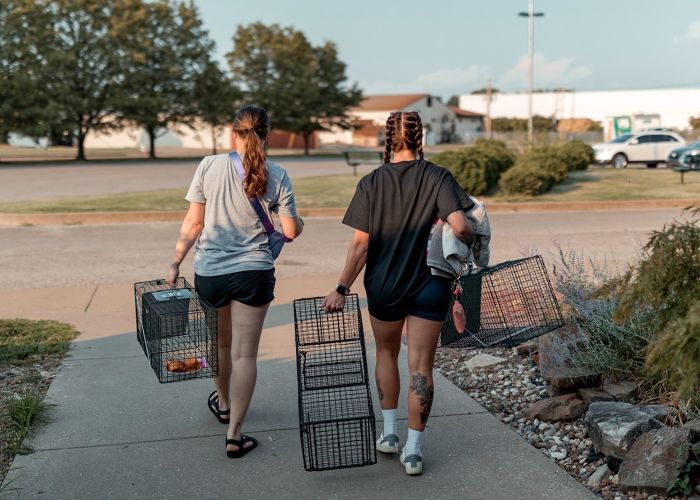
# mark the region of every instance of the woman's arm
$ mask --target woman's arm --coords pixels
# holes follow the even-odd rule
[[[303,230],[304,225],[302,219],[299,217],[295,217],[279,216],[282,232],[287,239],[292,240],[300,236]]]
[[[191,248],[197,240],[204,226],[204,222],[205,204],[201,203],[191,202],[187,213],[183,222],[175,249],[172,263],[169,270],[167,282],[174,287],[179,276],[179,266],[184,259]]]
[[[348,288],[350,288],[365,265],[367,260],[367,254],[369,243],[369,234],[360,230],[356,230],[348,250],[345,267],[340,276],[339,283]],[[323,307],[326,312],[333,312],[340,311],[344,308],[345,302],[345,296],[334,290],[324,299]]]
[[[450,226],[456,237],[465,243],[470,246],[474,241],[475,236],[473,222],[467,218],[465,212],[462,210],[458,210],[451,213],[447,218],[447,222]]]

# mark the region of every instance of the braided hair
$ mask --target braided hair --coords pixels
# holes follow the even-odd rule
[[[389,163],[391,159],[391,153],[406,150],[415,151],[420,159],[424,159],[423,146],[423,127],[421,119],[418,112],[412,111],[408,112],[392,112],[389,117],[386,123],[385,136],[385,145],[384,162]]]

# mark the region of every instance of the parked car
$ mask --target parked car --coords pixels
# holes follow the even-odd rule
[[[694,158],[700,156],[700,139],[683,147],[674,149],[669,153],[667,160],[667,165],[670,167],[685,166],[689,158]]]
[[[630,163],[646,163],[647,167],[654,168],[660,163],[666,162],[669,154],[672,150],[686,144],[685,140],[679,135],[670,131],[645,131],[641,132],[620,135],[608,143],[593,144],[594,155],[596,163],[609,164],[616,168],[625,168]]]

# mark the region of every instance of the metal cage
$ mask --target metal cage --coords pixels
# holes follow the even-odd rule
[[[202,378],[210,378],[216,375],[218,368],[218,353],[217,342],[218,332],[217,311],[196,293],[193,287],[183,278],[179,278],[175,288],[168,285],[164,279],[137,283],[134,284],[137,339],[160,383],[165,383]]]
[[[327,314],[322,310],[323,297],[294,300],[294,311],[300,431],[304,466],[307,471],[317,471],[364,466],[376,463],[376,429],[368,378],[367,362],[360,306],[357,295],[349,295],[343,312]]]
[[[440,347],[475,348],[498,346],[512,347],[557,329],[564,325],[564,320],[542,258],[537,256],[505,262],[462,277],[463,293],[459,296],[459,300],[466,314],[466,329],[462,332],[458,332],[455,326],[452,313],[452,307],[456,298],[452,298],[449,312],[442,330],[439,343]]]

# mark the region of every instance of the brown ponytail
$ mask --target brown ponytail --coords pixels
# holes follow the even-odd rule
[[[414,151],[420,159],[424,159],[423,146],[423,127],[421,119],[417,112],[412,111],[410,112],[392,112],[389,117],[386,123],[385,136],[385,148],[384,159],[385,163],[389,163],[391,158],[391,153],[406,150]]]
[[[242,159],[246,174],[245,192],[247,196],[252,198],[262,196],[266,193],[268,177],[268,172],[265,153],[263,145],[270,131],[270,123],[268,115],[263,108],[249,104],[239,109],[233,122],[233,129],[245,142],[244,154]]]

